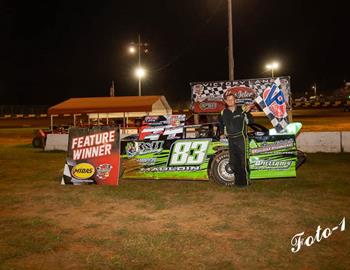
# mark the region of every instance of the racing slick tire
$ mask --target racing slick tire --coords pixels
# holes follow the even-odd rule
[[[119,169],[119,179],[120,181],[123,177],[125,169],[121,161],[120,160]]]
[[[299,150],[297,152],[297,158],[296,169],[297,169],[306,161],[307,157],[305,153]]]
[[[39,137],[34,137],[32,141],[32,146],[35,148],[43,148],[44,146],[44,142],[43,138]]]
[[[228,186],[231,186],[235,184],[235,175],[231,168],[229,164],[229,152],[227,151],[223,151],[219,153],[213,158],[213,159],[210,166],[209,173],[209,179],[213,182],[217,184]]]

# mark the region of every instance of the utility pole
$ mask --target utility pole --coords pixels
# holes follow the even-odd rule
[[[234,66],[233,47],[233,34],[232,15],[232,0],[228,0],[228,54],[229,72],[229,80],[232,81],[234,80]]]
[[[139,33],[138,36],[138,68],[141,68],[141,38]],[[141,76],[139,76],[138,87],[139,92],[139,96],[141,96]]]
[[[114,97],[115,95],[115,91],[114,80],[112,80],[112,83],[110,89],[110,97]]]
[[[314,90],[314,94],[316,98],[317,94],[316,96],[317,93],[316,91],[317,91],[316,83],[314,83],[314,86],[312,87]]]

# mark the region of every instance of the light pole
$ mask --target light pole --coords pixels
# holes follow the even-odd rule
[[[274,63],[268,64],[267,63],[266,68],[270,70],[271,70],[272,79],[274,76],[274,70],[278,68],[279,66],[280,65],[276,62],[272,62]]]
[[[141,80],[144,76],[145,74],[145,70],[142,68],[141,63],[141,50],[142,48],[144,53],[148,53],[148,44],[146,43],[142,43],[141,40],[140,34],[138,34],[138,41],[136,45],[133,43],[130,44],[129,49],[129,53],[134,54],[135,54],[137,50],[138,56],[138,66],[135,71],[135,73],[139,80],[138,85],[138,95],[141,96]]]
[[[312,89],[314,90],[314,94],[316,98],[316,89],[317,91],[316,82],[312,87]]]
[[[229,72],[229,80],[234,80],[234,66],[233,47],[233,34],[232,15],[232,0],[228,0],[228,54]]]

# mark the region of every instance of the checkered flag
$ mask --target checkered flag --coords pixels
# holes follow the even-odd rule
[[[249,83],[249,87],[255,90],[256,90],[257,95],[261,95],[264,91],[267,88],[271,88],[274,82],[268,79],[256,79],[254,80],[250,80]]]
[[[271,106],[275,106],[276,101],[272,101],[272,103],[268,105],[266,102],[267,98],[264,99],[263,95],[265,91],[266,90],[275,91],[273,94],[272,99],[277,98],[277,95],[283,95],[279,78],[277,78],[271,86],[272,87],[268,87],[265,83],[263,87],[259,87],[260,84],[255,84],[258,89],[256,89],[258,94],[257,98],[255,100],[256,102],[261,108],[270,120],[273,126],[276,130],[278,132],[280,132],[289,124],[288,117],[286,110],[282,117],[277,117],[274,112],[274,111]],[[286,103],[282,105],[286,106]]]
[[[90,179],[84,180],[74,178],[71,174],[72,168],[78,164],[73,160],[74,159],[66,158],[66,162],[64,168],[62,177],[61,181],[61,185],[71,184],[76,185],[80,185],[85,183],[92,184],[94,183],[94,180]]]

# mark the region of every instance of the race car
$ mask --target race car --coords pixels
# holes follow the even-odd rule
[[[235,170],[229,166],[228,140],[220,140],[218,123],[210,123],[198,125],[184,125],[184,117],[180,115],[170,115],[172,116],[154,117],[147,119],[141,129],[140,134],[130,135],[121,140],[121,170],[123,179],[163,179],[186,180],[209,180],[219,184],[230,186],[235,184]],[[296,142],[296,136],[300,131],[302,123],[290,123],[282,133],[277,133],[275,129],[268,129],[258,124],[250,125],[248,131],[248,154],[250,179],[296,177],[296,170],[306,159],[306,155],[297,149]]]
[[[60,126],[55,126],[54,125],[53,130],[49,129],[38,129],[33,131],[33,133],[32,146],[35,148],[44,148],[46,143],[47,135],[50,134],[67,134],[69,126],[67,125],[62,125]]]

